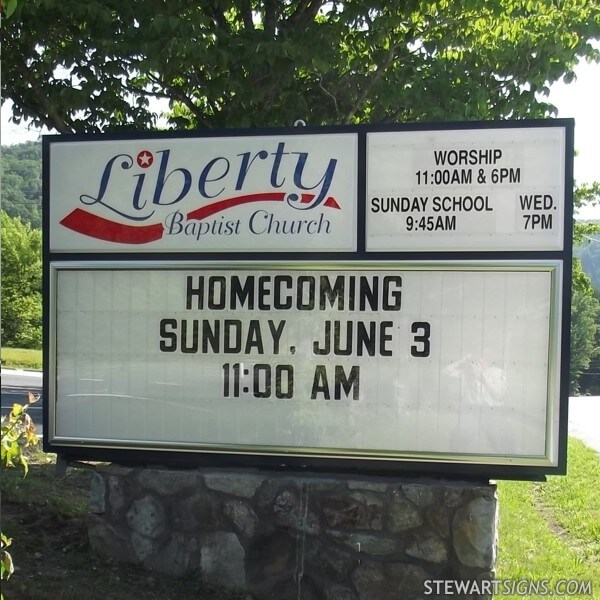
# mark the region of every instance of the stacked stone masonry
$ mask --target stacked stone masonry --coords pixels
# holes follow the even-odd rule
[[[91,486],[89,531],[90,543],[97,552],[117,560],[142,564],[147,568],[177,576],[197,572],[206,582],[245,593],[258,600],[407,600],[445,597],[431,592],[432,580],[480,581],[492,578],[496,552],[497,502],[495,485],[437,480],[401,480],[375,477],[315,476],[285,472],[143,469],[110,465],[95,472]],[[462,598],[487,598],[487,594]]]

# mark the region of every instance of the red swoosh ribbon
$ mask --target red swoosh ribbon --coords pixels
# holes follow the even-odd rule
[[[231,198],[216,202],[212,204],[201,207],[187,214],[188,220],[201,220],[207,217],[232,207],[247,203],[263,201],[282,201],[286,198],[286,193],[276,192],[270,193],[261,193],[245,195]],[[326,206],[332,208],[340,209],[339,203],[332,197],[328,197],[324,204]],[[304,204],[311,202],[316,197],[312,194],[302,194],[300,202]]]
[[[64,226],[77,232],[95,238],[107,241],[131,244],[144,244],[161,239],[163,234],[163,225],[159,223],[157,224],[142,226],[136,226],[121,224],[98,216],[81,209],[77,208],[59,222]]]
[[[118,223],[90,213],[80,208],[77,208],[60,221],[62,225],[74,231],[94,238],[113,242],[129,244],[146,244],[161,239],[164,232],[163,225],[159,223],[150,225],[137,226]],[[254,202],[265,201],[284,201],[286,193],[273,192],[244,195],[223,200],[195,209],[187,214],[187,220],[202,220],[217,213],[238,205]],[[334,197],[328,197],[324,205],[331,208],[341,209]],[[302,194],[300,202],[304,204],[311,202],[315,196],[310,194]]]
[[[285,193],[259,193],[235,197],[216,202],[199,208],[187,214],[188,220],[201,220],[216,213],[232,207],[247,203],[262,201],[283,201],[285,197]]]

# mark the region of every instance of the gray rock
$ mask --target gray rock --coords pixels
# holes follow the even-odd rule
[[[307,533],[314,534],[318,533],[320,529],[319,520],[315,513],[309,509],[308,502],[308,496],[303,494],[299,491],[292,489],[283,489],[275,498],[272,507],[272,513],[275,517],[274,520],[277,525],[301,531]]]
[[[234,533],[213,533],[207,535],[201,549],[200,565],[203,576],[208,582],[225,588],[229,590],[244,590],[246,585],[245,566],[245,552],[237,537]]]
[[[359,600],[358,596],[350,589],[341,585],[335,584],[325,589],[325,600]]]
[[[258,524],[258,519],[250,506],[242,500],[238,499],[228,499],[223,506],[223,513],[233,524],[239,533],[246,538],[250,538],[254,537]]]
[[[444,502],[447,506],[451,508],[455,508],[459,506],[464,500],[464,488],[460,487],[449,487],[445,490],[444,497]]]
[[[399,533],[412,528],[420,526],[423,522],[421,515],[413,503],[408,500],[399,492],[395,491],[388,508],[388,514],[389,530],[393,533]]]
[[[263,598],[271,600],[322,600],[322,595],[312,580],[304,574],[299,575],[280,583],[276,584],[267,595],[263,594],[257,595],[259,598]]]
[[[323,542],[322,538],[306,539],[304,552],[306,564],[310,565],[311,569],[304,568],[305,572],[309,572],[318,571],[333,580],[342,581],[346,579],[351,569],[357,561],[351,552],[327,542]]]
[[[297,534],[292,536],[287,532],[277,532],[273,535],[257,539],[248,549],[247,562],[247,575],[250,585],[250,589],[256,590],[259,597],[268,597],[276,583],[293,577],[293,572],[297,565],[297,559],[298,539]]]
[[[426,507],[432,505],[436,500],[436,489],[432,485],[412,484],[402,484],[402,491],[405,497],[419,507]]]
[[[484,588],[483,582],[490,582],[495,578],[495,574],[492,572],[484,572],[478,574],[474,579],[480,583],[480,588],[482,591],[488,589],[491,591],[493,588],[491,584],[485,587]],[[494,593],[483,593],[479,596],[478,600],[493,600]]]
[[[204,474],[204,481],[207,487],[213,490],[240,497],[249,499],[253,497],[258,489],[265,479],[264,477],[253,474],[248,474],[236,472],[234,473],[208,473]]]
[[[137,475],[137,482],[143,487],[160,495],[180,495],[198,487],[199,479],[197,470],[185,470],[181,471],[157,469],[144,469]]]
[[[304,487],[305,491],[310,495],[314,494],[331,493],[338,492],[345,489],[345,486],[343,481],[333,479],[326,477],[313,477],[304,479],[302,479],[300,487]]]
[[[447,548],[441,539],[431,531],[417,532],[408,543],[405,549],[407,555],[429,562],[438,564],[447,561]]]
[[[111,513],[114,517],[120,515],[121,511],[125,506],[126,502],[125,497],[125,492],[122,478],[111,475],[108,478],[109,502]]]
[[[106,509],[106,487],[104,478],[99,473],[95,472],[94,473],[91,480],[90,488],[89,509],[90,512],[98,514],[104,513]]]
[[[135,559],[139,562],[144,562],[147,558],[153,554],[156,549],[156,542],[153,540],[134,531],[129,538]]]
[[[375,492],[380,493],[386,493],[389,487],[389,484],[385,483],[362,481],[351,481],[347,483],[350,490],[358,490]]]
[[[387,556],[397,552],[397,543],[396,538],[387,537],[382,535],[375,534],[359,533],[346,534],[335,531],[327,531],[329,537],[351,549],[357,553],[375,556]]]
[[[392,598],[405,598],[409,596],[421,598],[424,590],[424,582],[432,576],[422,567],[417,565],[396,563],[392,563],[387,566],[386,570],[389,580],[389,590],[393,590]]]
[[[390,597],[388,583],[383,563],[369,562],[361,561],[361,563],[354,572],[352,576],[352,581],[359,594],[360,600],[380,600],[383,598]]]
[[[114,560],[124,562],[131,561],[132,550],[128,541],[123,534],[111,525],[93,515],[89,515],[88,536],[90,546],[93,551],[105,557],[109,557]]]
[[[189,497],[185,497],[174,502],[172,512],[173,523],[176,529],[180,530],[185,533],[215,531],[224,528],[228,528],[228,521],[223,517],[222,505],[219,498],[206,490],[202,490]]]
[[[140,469],[131,467],[127,467],[114,463],[112,463],[106,467],[102,467],[103,471],[111,475],[124,478],[128,478],[135,474],[135,472]]]
[[[321,501],[321,508],[329,526],[333,528],[350,529],[382,530],[383,501],[372,493],[353,492],[349,495],[341,494],[324,497]]]
[[[257,514],[271,514],[275,500],[282,492],[286,491],[300,498],[302,487],[302,481],[299,479],[273,477],[266,480],[262,486],[258,489],[253,501]],[[305,486],[304,495],[312,499],[311,490]]]
[[[425,580],[431,578],[424,569],[417,565],[393,563],[379,563],[367,561],[361,564],[354,572],[352,579],[361,600],[389,600],[404,599],[415,593],[423,592],[424,588],[423,584]]]
[[[179,533],[175,533],[170,540],[152,559],[148,564],[152,569],[160,572],[175,576],[181,576],[186,574],[197,568],[200,554],[200,547],[197,539],[188,537]]]
[[[486,486],[479,486],[476,490],[477,495],[488,500],[496,500],[498,492],[496,483],[491,483]]]
[[[449,539],[450,535],[450,520],[451,510],[444,504],[435,504],[425,509],[425,520],[429,527],[444,539]]]
[[[457,509],[452,522],[453,545],[457,556],[463,565],[488,569],[492,569],[495,561],[497,534],[497,501],[480,497],[474,499],[465,505]]]
[[[133,530],[141,535],[153,539],[157,539],[165,530],[165,513],[163,507],[154,497],[147,495],[133,503],[126,516],[128,524]]]

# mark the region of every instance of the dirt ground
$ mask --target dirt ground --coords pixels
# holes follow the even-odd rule
[[[57,477],[53,458],[40,454],[32,458],[29,473],[25,479],[18,471],[3,469],[1,474],[2,504],[2,531],[14,541],[9,549],[15,566],[15,572],[9,580],[2,582],[2,592],[6,600],[138,600],[142,597],[146,600],[243,600],[245,596],[233,595],[206,585],[195,576],[177,579],[150,572],[134,566],[119,564],[99,557],[91,552],[88,546],[86,520],[91,471],[76,469],[63,478]]]

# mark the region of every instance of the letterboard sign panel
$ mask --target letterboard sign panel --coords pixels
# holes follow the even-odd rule
[[[572,121],[530,121],[522,123],[479,123],[378,128],[342,128],[196,134],[48,137],[44,138],[45,239],[45,448],[74,458],[193,464],[206,463],[342,470],[397,471],[480,477],[532,478],[565,471],[571,229]]]
[[[565,183],[564,163],[566,131],[559,128],[522,128],[518,129],[409,132],[376,132],[367,134],[368,177],[367,182],[367,250],[409,251],[417,249],[423,251],[562,250],[564,237]]]
[[[553,354],[557,340],[551,335],[554,268],[522,269],[504,267],[488,271],[470,267],[450,270],[431,267],[360,268],[232,268],[227,265],[190,269],[156,268],[100,269],[80,266],[60,269],[56,272],[57,314],[57,376],[56,437],[68,440],[132,440],[144,445],[217,449],[234,447],[263,452],[293,450],[305,453],[366,454],[373,456],[450,453],[463,461],[471,455],[493,455],[500,464],[528,455],[530,462],[545,458],[548,381],[548,361],[538,362],[538,357]]]

